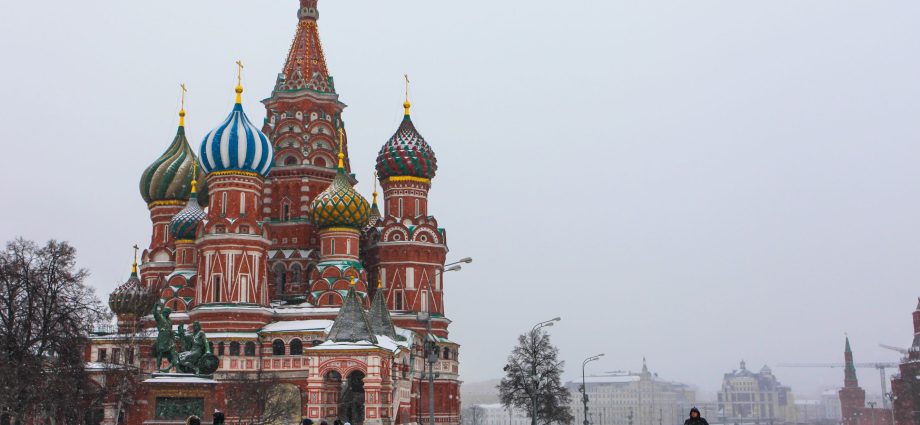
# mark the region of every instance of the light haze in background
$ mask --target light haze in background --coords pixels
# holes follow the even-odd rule
[[[451,337],[462,344],[462,378],[468,382],[498,377],[517,336],[542,319],[564,317],[550,332],[567,362],[567,379],[577,377],[582,358],[602,351],[608,354],[588,372],[640,368],[643,355],[661,376],[714,391],[743,358],[753,370],[787,361],[842,362],[844,332],[849,332],[857,361],[897,361],[898,355],[876,344],[909,345],[912,333],[910,315],[920,294],[920,30],[920,3],[913,1],[543,1],[321,0],[319,25],[329,68],[346,108],[351,160],[361,191],[369,198],[376,151],[399,126],[405,72],[410,74],[414,122],[438,154],[439,168],[431,193],[431,211],[447,229],[451,260],[473,255],[475,262],[447,279],[446,309],[453,321]],[[244,61],[244,107],[255,123],[265,116],[259,100],[268,97],[295,33],[296,0],[11,2],[0,16],[2,151],[0,167],[4,205],[0,239],[70,240],[102,298],[128,277],[132,244],[149,244],[149,215],[136,187],[142,170],[165,150],[176,131],[180,81],[189,84],[187,133],[196,151],[202,136],[230,113],[237,59]],[[842,385],[843,370],[773,368],[779,379],[802,395]],[[871,393],[880,391],[876,370],[859,369],[860,384]]]

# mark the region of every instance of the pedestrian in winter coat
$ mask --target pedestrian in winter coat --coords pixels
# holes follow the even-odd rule
[[[685,421],[683,425],[709,425],[707,420],[701,416],[700,411],[695,407],[693,407],[690,412],[690,418]]]

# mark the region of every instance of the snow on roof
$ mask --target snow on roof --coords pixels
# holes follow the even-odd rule
[[[257,339],[259,335],[255,332],[214,332],[212,333],[206,333],[207,338],[212,339]]]
[[[641,377],[637,375],[608,375],[604,376],[588,376],[584,378],[585,383],[596,383],[600,384],[607,383],[624,383],[635,382],[639,381]]]
[[[340,308],[336,307],[316,307],[308,303],[304,303],[297,305],[290,305],[272,304],[272,308],[274,313],[281,316],[292,315],[319,314],[327,313],[330,314],[337,314]]]
[[[191,376],[155,376],[155,377],[148,379],[143,382],[148,383],[194,383],[214,384],[218,383],[215,380],[201,377]]]
[[[292,321],[281,321],[272,323],[262,328],[259,332],[282,332],[305,331],[322,331],[328,333],[329,330],[334,322],[333,320],[296,320]]]
[[[316,346],[308,348],[306,350],[359,350],[373,348],[381,348],[391,352],[395,352],[406,346],[405,343],[395,341],[386,336],[377,335],[378,343],[374,344],[368,341],[350,342],[344,342],[326,341]]]

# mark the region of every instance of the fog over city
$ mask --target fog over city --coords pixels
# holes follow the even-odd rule
[[[643,356],[654,373],[713,394],[742,359],[755,371],[766,365],[797,394],[810,395],[843,385],[843,369],[781,368],[783,362],[843,363],[844,335],[849,334],[856,362],[897,362],[900,355],[877,345],[909,346],[912,337],[911,316],[920,295],[920,115],[920,3],[908,1],[526,1],[320,0],[318,23],[327,62],[345,109],[351,166],[363,194],[370,199],[376,152],[400,124],[406,72],[410,75],[413,122],[438,155],[438,174],[431,184],[430,211],[447,230],[450,260],[471,256],[475,261],[444,278],[451,339],[461,344],[461,379],[469,383],[498,378],[517,337],[542,320],[562,317],[549,331],[566,364],[565,380],[580,378],[581,359],[602,352],[607,356],[589,366],[589,373],[641,369]],[[0,16],[0,116],[4,125],[0,163],[4,209],[0,238],[58,239],[70,241],[103,299],[130,273],[133,244],[148,245],[151,219],[137,188],[141,172],[173,141],[179,106],[179,83],[187,83],[187,135],[195,151],[204,134],[223,120],[233,102],[237,59],[243,62],[244,107],[258,125],[297,24],[295,0],[215,0],[138,2],[19,2]],[[880,391],[877,370],[858,369],[860,385],[873,395]]]

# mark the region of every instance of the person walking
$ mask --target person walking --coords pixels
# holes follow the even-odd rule
[[[707,420],[701,416],[699,409],[693,407],[690,411],[690,416],[686,421],[685,419],[684,425],[709,425]]]

